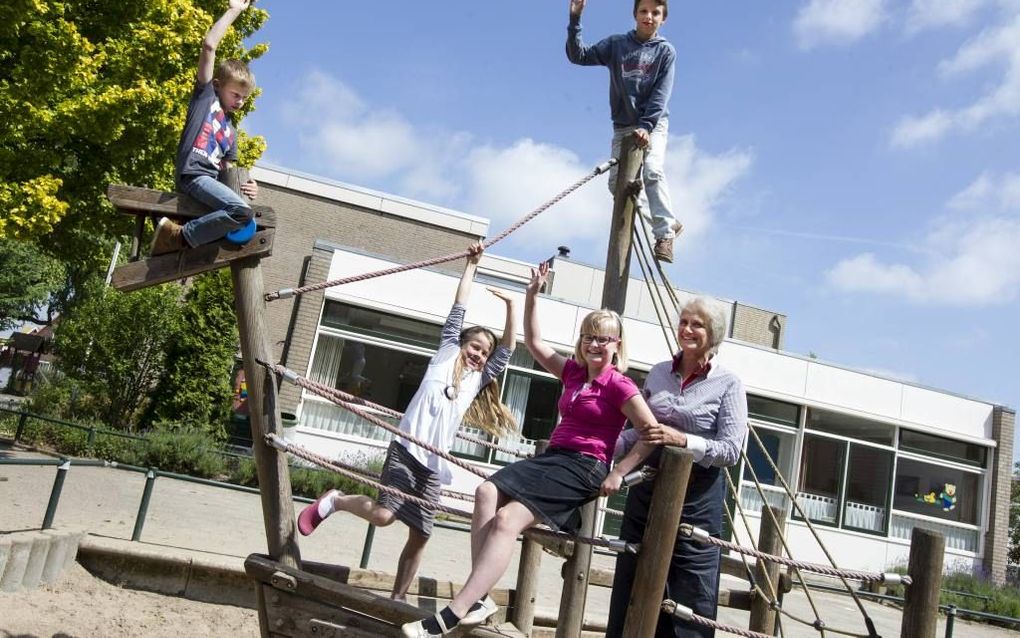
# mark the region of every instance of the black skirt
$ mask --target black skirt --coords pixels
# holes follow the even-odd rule
[[[488,478],[501,492],[526,506],[540,522],[555,530],[576,533],[580,526],[580,507],[598,496],[601,485],[608,473],[607,464],[595,458],[575,451],[553,447],[543,454],[533,458],[519,461],[503,468]]]
[[[423,465],[402,445],[395,440],[389,445],[381,475],[381,483],[405,493],[438,504],[441,489],[438,475]],[[436,511],[435,507],[425,507],[400,496],[380,491],[378,504],[393,512],[398,520],[427,537],[431,535]]]

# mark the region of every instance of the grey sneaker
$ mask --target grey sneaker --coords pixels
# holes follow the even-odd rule
[[[162,217],[158,224],[151,245],[150,252],[150,256],[156,256],[170,253],[182,250],[186,245],[183,234],[183,227],[166,217]]]
[[[498,607],[494,600],[488,595],[487,595],[474,604],[460,621],[459,626],[474,626],[483,624],[498,611]]]

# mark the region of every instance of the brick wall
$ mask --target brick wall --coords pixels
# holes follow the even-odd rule
[[[272,256],[262,261],[266,292],[326,281],[332,256],[329,250],[313,250],[317,239],[406,263],[464,250],[476,236],[433,225],[263,183],[260,187],[259,203],[273,208],[278,216]],[[302,375],[306,374],[312,344],[324,297],[323,291],[289,299],[269,302],[267,312],[267,321],[274,357]],[[294,410],[299,397],[296,387],[284,388],[281,394],[281,405],[284,410]],[[437,269],[458,273],[463,269],[464,261],[440,265]]]
[[[1013,468],[1013,448],[1015,421],[1015,412],[1007,408],[995,407],[993,412],[992,437],[999,444],[995,451],[995,459],[991,478],[992,482],[988,528],[985,539],[984,558],[983,567],[994,584],[1003,585],[1006,581],[1007,556],[1009,537],[1009,522],[1011,487]]]
[[[786,326],[786,316],[774,312],[736,303],[733,310],[731,334],[733,338],[775,349],[782,349]]]

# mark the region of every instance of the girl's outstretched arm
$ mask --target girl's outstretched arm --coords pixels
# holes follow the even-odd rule
[[[527,288],[524,313],[524,338],[525,344],[534,359],[545,369],[558,378],[562,377],[562,372],[567,359],[558,353],[550,346],[542,341],[536,309],[536,296],[548,279],[549,266],[548,262],[542,262],[537,269],[531,269],[531,280]]]
[[[504,301],[506,305],[505,320],[505,324],[500,343],[499,344],[512,351],[516,345],[516,336],[515,332],[516,320],[516,307],[513,298],[504,292],[493,288],[487,288],[488,291],[498,298]]]
[[[472,285],[484,248],[481,242],[475,242],[468,250],[467,264],[464,270],[457,289],[454,303],[466,305],[469,298]]]

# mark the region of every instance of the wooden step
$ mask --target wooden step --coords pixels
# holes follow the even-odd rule
[[[128,263],[117,267],[113,272],[111,284],[114,288],[123,292],[128,292],[188,277],[227,266],[236,260],[271,256],[275,229],[266,229],[258,232],[250,241],[243,245],[237,245],[225,240],[211,244]]]

